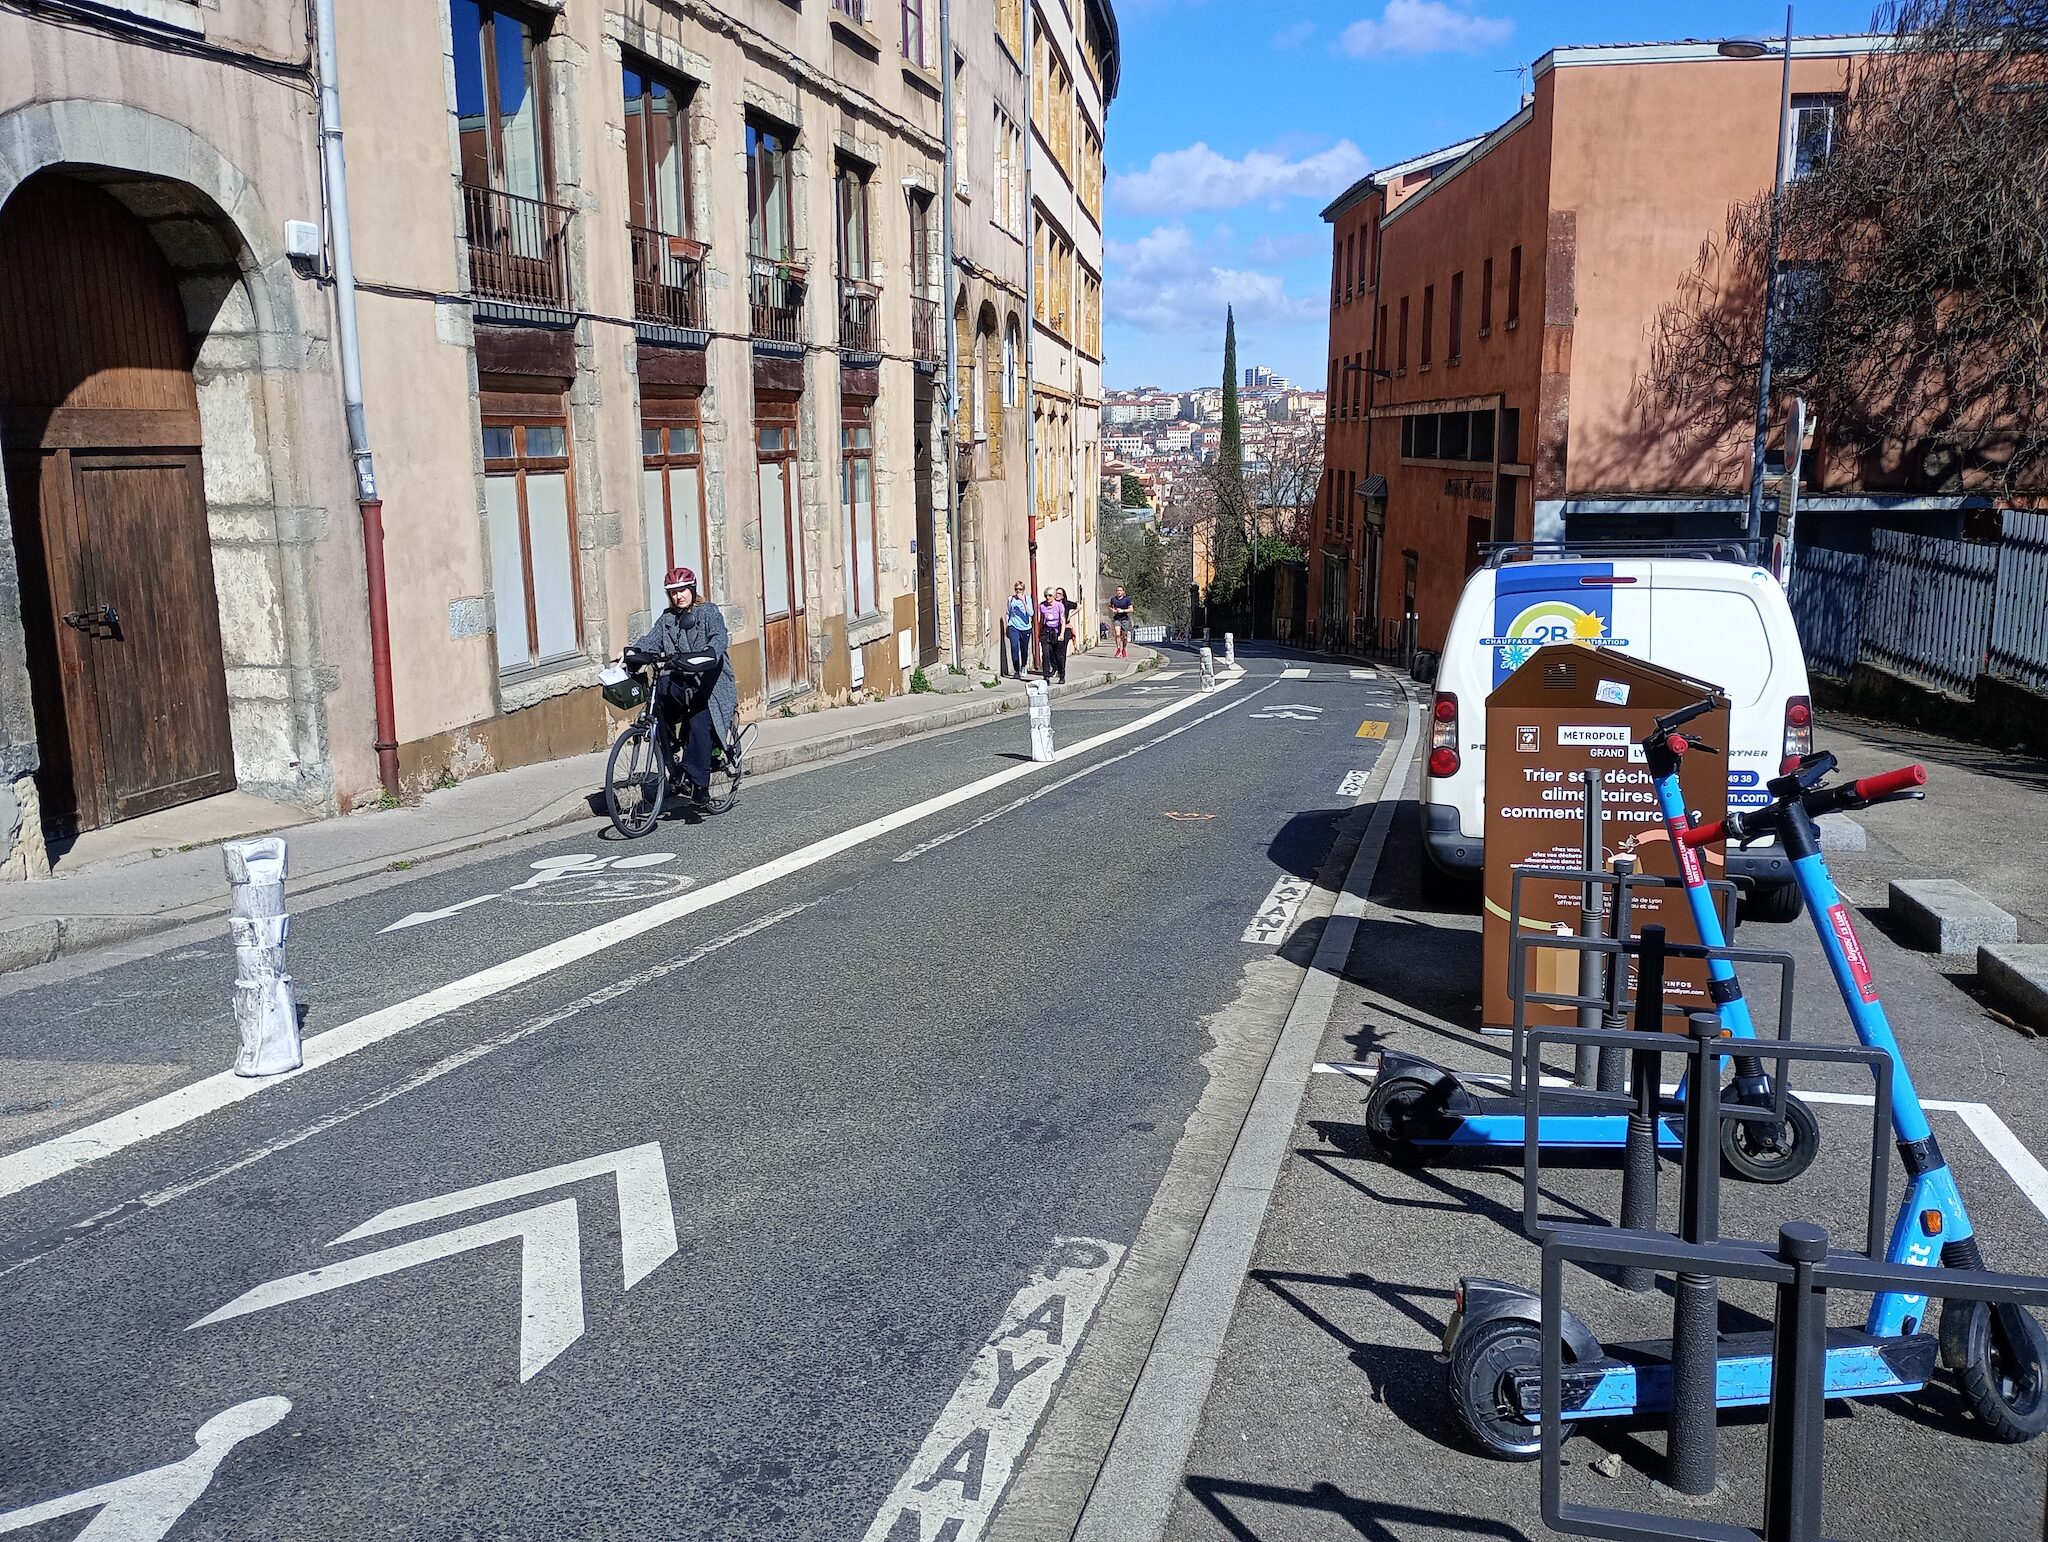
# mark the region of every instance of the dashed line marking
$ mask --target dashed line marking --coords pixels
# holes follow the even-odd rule
[[[1304,679],[1310,677],[1311,671],[1305,667],[1290,667],[1282,669],[1281,679]]]

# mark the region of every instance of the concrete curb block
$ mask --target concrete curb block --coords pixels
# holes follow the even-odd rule
[[[0,923],[0,976],[102,947],[227,916],[226,895],[218,900],[140,915],[87,915],[26,918],[15,924]],[[806,766],[929,733],[944,731],[1014,712],[1024,721],[1024,701],[991,691],[977,700],[936,705],[929,712],[759,751],[748,761],[748,775],[759,776]],[[593,818],[587,794],[571,794],[555,800],[518,824],[410,851],[407,859],[418,865]],[[296,887],[302,897],[389,870],[391,858],[383,856],[328,870]],[[1053,698],[1086,694],[1139,677],[1150,670],[1131,670],[1111,682],[1074,681],[1049,687]],[[141,868],[146,858],[125,865]]]
[[[1916,948],[1944,955],[1965,955],[1984,944],[2017,943],[2017,920],[2009,913],[1995,905],[1967,885],[1952,879],[1903,879],[1890,882],[1888,900],[1892,921],[1900,935]]]
[[[1978,983],[2015,1018],[2034,1027],[2048,1031],[2048,944],[1980,944],[1976,954]]]

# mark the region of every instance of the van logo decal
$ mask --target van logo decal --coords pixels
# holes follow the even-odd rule
[[[1584,605],[1557,597],[1553,585],[1576,581],[1580,573],[1594,571],[1589,567],[1553,572],[1542,590],[1535,592],[1509,584],[1505,573],[1495,597],[1494,634],[1481,640],[1493,655],[1495,687],[1499,685],[1543,646],[1559,643],[1580,643],[1596,648],[1626,648],[1629,640],[1612,636],[1612,593],[1607,590],[1586,591]]]

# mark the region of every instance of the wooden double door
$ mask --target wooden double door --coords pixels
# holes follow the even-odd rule
[[[185,318],[171,269],[140,222],[102,187],[46,173],[26,181],[0,209],[0,444],[41,762],[38,780],[46,822],[57,834],[93,827],[233,789],[235,777],[219,610],[203,486],[199,418]]]

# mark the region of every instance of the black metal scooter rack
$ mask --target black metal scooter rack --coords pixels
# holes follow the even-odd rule
[[[1770,1111],[1724,1105],[1720,1096],[1720,1065],[1739,1051],[1710,1013],[1690,1014],[1686,1037],[1646,1030],[1662,1013],[1644,1014],[1634,1030],[1531,1029],[1524,1040],[1531,1119],[1541,1115],[1543,1050],[1548,1044],[1629,1055],[1638,1106],[1653,1105],[1664,1056],[1686,1056],[1688,1088],[1678,1230],[1547,1223],[1541,1214],[1541,1150],[1532,1142],[1525,1154],[1523,1227],[1542,1247],[1539,1389],[1541,1511],[1546,1525],[1560,1532],[1632,1542],[1671,1538],[1694,1542],[1821,1542],[1828,1291],[1915,1293],[1937,1298],[2048,1306],[2048,1279],[1973,1270],[1910,1268],[1883,1260],[1888,1221],[1890,1058],[1878,1049],[1780,1040],[1757,1046],[1761,1058],[1778,1063],[1774,1082],[1782,1087],[1784,1061],[1867,1063],[1875,1081],[1865,1239],[1861,1252],[1835,1251],[1824,1228],[1804,1222],[1783,1223],[1774,1244],[1719,1237],[1720,1166],[1714,1134],[1723,1118],[1768,1118]],[[1718,1482],[1718,1289],[1722,1279],[1758,1280],[1775,1286],[1763,1526],[1759,1529],[1723,1522],[1565,1502],[1562,1489],[1565,1384],[1563,1283],[1566,1263],[1630,1274],[1670,1273],[1675,1279],[1666,1486],[1680,1495],[1711,1495]]]

